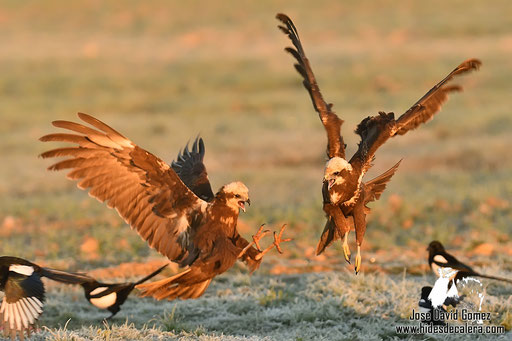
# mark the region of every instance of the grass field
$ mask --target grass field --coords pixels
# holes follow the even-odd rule
[[[0,254],[27,258],[42,265],[86,271],[112,281],[141,276],[165,259],[150,249],[114,212],[92,199],[61,174],[45,171],[51,163],[36,156],[54,146],[37,141],[40,136],[54,131],[49,122],[56,119],[75,119],[78,111],[93,114],[169,163],[186,143],[200,133],[206,143],[206,164],[214,190],[236,178],[248,184],[253,204],[243,216],[240,231],[248,238],[262,222],[276,227],[288,222],[288,234],[295,239],[285,247],[284,256],[269,255],[256,275],[250,276],[241,264],[215,280],[203,298],[193,301],[159,302],[131,297],[109,327],[99,322],[105,314],[87,305],[78,289],[48,283],[48,303],[41,321],[41,338],[53,340],[192,339],[208,340],[225,339],[398,339],[415,337],[395,334],[394,325],[406,323],[419,298],[419,288],[435,281],[426,264],[426,245],[439,238],[459,258],[485,273],[512,278],[512,152],[511,145],[512,69],[512,2],[508,1],[397,1],[227,1],[221,2],[117,1],[0,1],[0,156]],[[291,61],[282,49],[290,43],[276,28],[275,13],[284,11],[294,19],[325,98],[335,104],[334,109],[345,121],[343,131],[350,155],[359,140],[352,131],[362,118],[382,110],[400,114],[464,59],[475,57],[484,61],[481,70],[462,79],[466,91],[453,96],[433,121],[408,135],[391,140],[379,150],[368,180],[403,158],[402,165],[380,200],[373,204],[363,248],[363,270],[357,277],[344,261],[338,244],[320,258],[312,254],[324,222],[320,189],[325,156],[325,134]],[[482,310],[492,312],[494,324],[512,330],[512,287],[485,280],[486,296]],[[418,336],[418,339],[443,339],[435,336]]]

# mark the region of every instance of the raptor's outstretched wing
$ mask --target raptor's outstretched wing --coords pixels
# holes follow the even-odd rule
[[[89,189],[89,194],[102,202],[107,202],[108,207],[116,209],[119,214],[152,247],[165,256],[183,266],[188,265],[196,259],[198,251],[189,236],[194,233],[200,222],[207,204],[186,187],[176,173],[163,161],[137,145],[104,123],[87,114],[79,113],[80,119],[94,127],[92,128],[78,123],[66,121],[53,121],[54,126],[70,130],[76,133],[57,133],[43,136],[40,141],[50,141],[71,142],[79,146],[54,149],[40,155],[44,158],[65,156],[70,158],[50,166],[48,170],[72,169],[67,178],[79,180],[78,187],[82,189]]]
[[[315,109],[319,114],[320,118],[326,130],[328,139],[327,154],[329,158],[338,157],[345,158],[345,145],[340,130],[344,121],[339,118],[332,110],[332,104],[327,104],[323,98],[308,60],[306,56],[299,38],[297,30],[290,18],[284,14],[277,14],[276,18],[282,22],[285,26],[278,26],[291,40],[295,48],[287,47],[285,50],[294,56],[297,62],[295,65],[296,70],[303,76],[303,84],[310,94]]]
[[[442,106],[448,99],[449,93],[455,91],[462,91],[462,87],[458,85],[448,85],[448,82],[456,76],[462,74],[475,70],[478,70],[482,63],[477,59],[468,59],[455,68],[452,72],[430,90],[408,110],[397,119],[396,132],[393,134],[403,135],[409,131],[415,129],[421,124],[431,120],[435,114],[439,112]]]
[[[482,63],[476,59],[470,59],[465,61],[456,68],[447,76],[429,91],[407,111],[396,120],[394,118],[394,113],[387,113],[381,112],[375,116],[365,118],[357,127],[355,132],[362,138],[358,149],[350,161],[351,165],[355,168],[359,168],[363,169],[363,174],[368,169],[377,149],[391,137],[398,135],[402,135],[409,131],[430,120],[435,114],[439,112],[442,106],[448,100],[448,94],[454,91],[461,91],[463,87],[456,85],[449,85],[449,81],[456,76],[478,69]]]
[[[176,160],[172,162],[171,166],[186,186],[200,198],[208,202],[214,199],[214,195],[207,174],[206,168],[203,162],[205,151],[204,143],[202,138],[197,137],[194,142],[191,149],[188,148],[188,142],[183,150],[179,152]]]

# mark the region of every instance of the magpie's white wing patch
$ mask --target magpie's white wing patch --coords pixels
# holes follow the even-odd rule
[[[106,295],[98,298],[90,298],[90,302],[95,306],[101,309],[106,309],[111,306],[115,303],[117,298],[117,294],[116,292],[112,292],[112,293]],[[97,295],[107,290],[109,288],[107,287],[99,287],[91,291],[90,295]]]
[[[15,272],[19,274],[27,276],[31,276],[33,274],[34,270],[35,269],[31,266],[21,265],[17,264],[13,264],[9,266],[9,271]]]
[[[90,292],[90,295],[93,296],[101,293],[107,290],[109,288],[107,287],[99,287],[95,289]]]
[[[433,257],[433,262],[431,263],[431,267],[434,273],[439,277],[441,276],[440,272],[443,268],[436,263],[443,264],[448,264],[448,262],[444,256],[438,254]],[[449,272],[452,269],[447,267],[446,269],[450,269]]]
[[[442,257],[444,256],[437,254],[439,255],[435,255],[433,258],[434,261],[440,263],[444,264],[448,264],[448,262],[445,257]]]

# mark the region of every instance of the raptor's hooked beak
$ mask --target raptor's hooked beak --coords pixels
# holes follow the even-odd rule
[[[246,212],[245,203],[249,204],[249,207],[251,203],[250,199],[245,200],[247,201],[238,201],[238,204],[240,208],[241,208],[244,213]]]
[[[335,179],[334,179],[325,180],[328,182],[328,190],[330,190],[333,186],[335,183]]]

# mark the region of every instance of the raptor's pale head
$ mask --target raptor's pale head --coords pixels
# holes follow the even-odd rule
[[[239,207],[245,212],[246,208],[245,204],[248,203],[250,206],[249,192],[248,188],[241,182],[237,181],[238,182],[233,182],[223,186],[219,191],[226,200],[226,204],[234,210],[238,212]]]
[[[342,184],[345,180],[348,173],[352,171],[352,165],[344,159],[340,157],[333,157],[327,162],[324,173],[324,179],[323,181],[328,183],[328,189],[330,189],[336,184]]]

